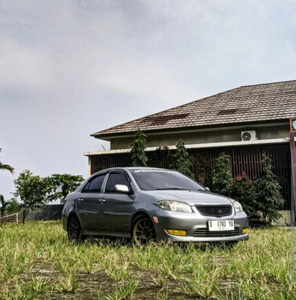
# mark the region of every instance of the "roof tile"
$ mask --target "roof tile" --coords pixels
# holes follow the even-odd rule
[[[296,117],[296,80],[290,81],[244,86],[188,103],[177,107],[141,118],[97,132],[91,135],[97,138],[119,134],[135,132],[138,127],[144,131],[158,130],[163,129],[174,129],[186,127],[196,127],[206,125],[230,124],[242,122],[262,121],[291,118]]]

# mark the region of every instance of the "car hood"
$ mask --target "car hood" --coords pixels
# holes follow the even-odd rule
[[[217,205],[226,204],[232,204],[234,200],[231,199],[217,194],[212,193],[208,191],[200,191],[170,190],[167,190],[163,191],[147,191],[145,192],[152,196],[158,200],[169,200],[180,201],[185,202],[191,205],[201,204],[205,205],[208,204],[219,204]]]

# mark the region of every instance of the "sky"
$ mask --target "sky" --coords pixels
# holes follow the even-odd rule
[[[108,149],[110,143],[93,138],[90,134],[116,125],[239,86],[296,79],[296,2],[292,0],[239,0],[165,0],[111,0],[21,0],[0,0],[0,149],[0,161],[15,168],[14,176],[6,171],[0,171],[0,192],[8,201],[15,190],[13,181],[25,168],[42,177],[57,173],[87,176],[87,158],[82,152]]]

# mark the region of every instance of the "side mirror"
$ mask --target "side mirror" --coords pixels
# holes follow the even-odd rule
[[[205,187],[206,190],[209,191],[210,191],[209,187]]]
[[[116,192],[123,193],[128,193],[130,192],[130,188],[129,190],[128,186],[120,184],[116,184],[114,187],[114,191]]]

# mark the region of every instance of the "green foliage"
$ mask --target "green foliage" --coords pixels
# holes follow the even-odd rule
[[[6,210],[7,205],[8,207],[8,202],[4,200],[4,199],[3,195],[0,195],[0,200],[1,208],[0,206],[1,217],[3,217]]]
[[[132,144],[131,143],[132,148],[130,152],[130,156],[132,161],[132,166],[137,167],[145,167],[147,166],[148,158],[145,152],[146,146],[145,146],[147,135],[143,133],[140,129],[138,129],[135,134],[135,138]]]
[[[76,190],[81,184],[84,180],[82,176],[81,175],[59,174],[53,174],[48,180],[49,185],[51,190],[49,195],[47,196],[47,200],[50,201],[60,200],[61,203],[63,203],[67,195],[72,192]]]
[[[9,214],[16,213],[20,211],[21,209],[21,205],[17,200],[16,198],[12,198],[6,202],[8,202],[7,208],[6,206],[6,212]]]
[[[14,194],[15,198],[19,196],[22,202],[23,212],[23,223],[25,223],[25,219],[28,213],[29,213],[29,209],[34,209],[34,208],[43,206],[46,202],[46,197],[50,191],[50,186],[48,177],[42,178],[38,176],[33,175],[29,170],[24,170],[14,182],[16,190]]]
[[[185,175],[193,178],[195,176],[194,175],[191,170],[192,164],[188,153],[186,147],[185,149],[184,141],[180,140],[179,141],[176,145],[176,151],[174,155],[172,157],[172,161],[171,168],[178,171],[183,174]]]
[[[213,192],[227,196],[229,196],[232,183],[232,176],[230,162],[229,156],[225,154],[221,154],[219,158],[215,159],[214,165],[213,176],[213,186],[212,188]]]
[[[7,164],[4,164],[0,162],[0,170],[8,170],[12,175],[14,172],[14,168]],[[0,153],[2,150],[2,148],[0,148]]]
[[[276,220],[281,216],[277,211],[283,207],[284,200],[280,192],[281,188],[280,184],[278,182],[275,178],[272,168],[271,159],[264,154],[263,153],[260,163],[260,169],[258,179],[256,179],[254,183],[258,194],[257,196],[258,208],[262,214],[262,217],[269,223]]]
[[[231,188],[230,194],[231,198],[232,198],[237,201],[243,206],[243,210],[245,211],[248,216],[250,222],[254,219],[258,218],[258,206],[256,198],[256,191],[254,186],[252,182],[247,176],[244,171],[241,176],[237,176],[233,182]]]

